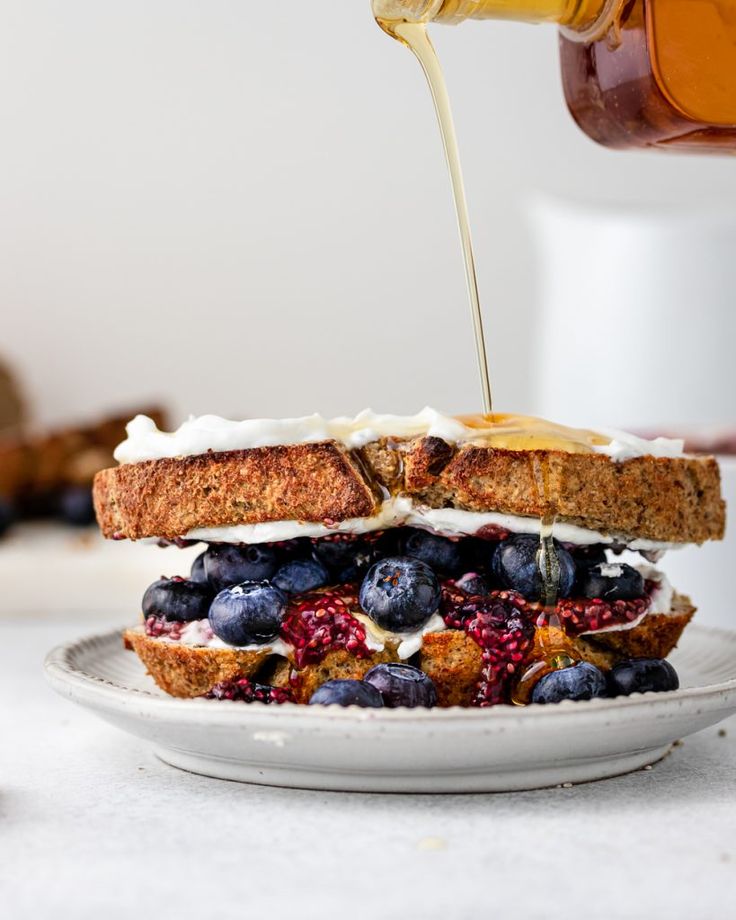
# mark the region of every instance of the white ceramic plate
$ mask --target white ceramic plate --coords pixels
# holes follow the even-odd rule
[[[118,727],[150,741],[159,758],[179,768],[220,778],[273,785],[337,790],[431,792],[509,791],[602,779],[638,769],[663,757],[675,740],[709,726],[736,712],[736,633],[689,627],[672,659],[683,684],[677,692],[519,708],[505,706],[488,709],[383,710],[172,699],[157,689],[134,654],[123,649],[120,632],[95,636],[56,648],[47,656],[46,669],[51,685],[61,694],[90,709]]]

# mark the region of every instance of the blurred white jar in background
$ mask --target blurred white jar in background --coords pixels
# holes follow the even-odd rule
[[[736,424],[736,216],[714,212],[585,205],[546,198],[534,200],[529,209],[536,256],[532,383],[535,413],[573,424],[604,425],[655,430],[676,428],[681,425]]]
[[[736,434],[736,216],[713,212],[584,205],[543,198],[529,206],[536,258],[532,380],[533,410],[539,415],[576,425],[610,425],[652,433],[689,436],[696,442],[726,440],[729,429]],[[732,610],[733,568],[736,557],[736,525],[728,527],[725,541],[671,551],[661,563],[677,591],[691,595],[701,624],[736,629],[736,618]],[[724,495],[731,514],[736,513],[736,456],[719,457]]]
[[[724,541],[707,543],[700,547],[690,546],[667,553],[661,562],[661,566],[677,591],[690,596],[698,611],[695,622],[704,625],[736,629],[736,613],[733,602],[733,575],[736,558],[736,529],[732,516],[736,511],[736,457],[718,457],[721,470],[723,495],[728,507],[726,537]]]

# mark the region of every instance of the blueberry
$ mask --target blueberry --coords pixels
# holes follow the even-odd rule
[[[460,543],[422,530],[412,530],[404,542],[404,555],[419,559],[439,574],[452,576],[460,572],[463,564]]]
[[[654,659],[638,658],[619,663],[609,672],[608,679],[609,692],[612,696],[627,695],[634,693],[651,691],[656,692],[672,691],[679,688],[679,680],[676,671],[668,661],[661,659]]]
[[[205,569],[205,562],[206,550],[198,555],[192,564],[190,572],[190,580],[197,583],[206,584],[209,582],[208,581]]]
[[[551,672],[542,677],[533,688],[531,699],[531,703],[558,703],[564,700],[587,700],[597,697],[604,697],[607,693],[606,677],[600,669],[587,662],[580,662],[577,664]]]
[[[431,708],[437,705],[437,693],[433,682],[430,677],[418,668],[406,664],[392,663],[383,663],[370,668],[363,680],[375,687],[380,693],[383,699],[384,706],[391,708],[402,707],[414,708],[419,707]]]
[[[460,545],[464,563],[463,567],[466,572],[485,572],[490,565],[495,551],[498,545],[498,541],[494,541],[472,537],[463,539]]]
[[[487,596],[490,592],[490,587],[486,578],[474,572],[468,572],[456,581],[457,587],[467,594],[475,596]]]
[[[63,489],[57,499],[57,516],[66,523],[75,526],[89,526],[96,521],[91,490],[89,486],[70,486]]]
[[[243,545],[215,544],[208,548],[205,555],[205,570],[208,580],[215,591],[247,581],[257,581],[268,580],[275,574],[277,567],[276,551],[268,544]]]
[[[327,570],[319,561],[312,559],[297,559],[283,564],[273,578],[272,583],[287,594],[303,594],[328,584],[329,576]]]
[[[440,586],[436,576],[429,566],[419,560],[405,557],[390,557],[375,564],[366,575],[361,585],[359,595],[360,606],[377,625],[386,630],[397,632],[412,630],[424,625],[438,608],[440,600]]]
[[[213,595],[209,585],[179,578],[168,579],[162,578],[149,586],[143,597],[142,608],[144,616],[161,616],[171,621],[185,622],[207,618]]]
[[[637,570],[628,564],[615,562],[599,564],[585,567],[578,571],[577,590],[583,597],[605,600],[625,600],[639,598],[643,596],[645,592],[644,578]]]
[[[539,600],[542,592],[542,580],[539,564],[540,539],[532,535],[515,535],[499,544],[493,556],[492,565],[493,573],[506,588],[517,591],[529,600]],[[560,571],[557,593],[559,597],[568,597],[573,587],[576,572],[574,559],[556,540],[554,544]]]
[[[334,570],[334,579],[335,583],[342,584],[361,582],[367,572],[370,568],[380,557],[376,545],[364,542],[357,548],[352,560],[347,566]]]
[[[209,609],[209,622],[214,633],[225,643],[235,646],[243,646],[267,643],[278,635],[287,604],[287,595],[277,587],[267,582],[248,581],[241,584],[225,588],[216,595]]]
[[[376,560],[390,556],[400,555],[405,528],[401,527],[394,527],[377,535],[373,535],[372,543],[375,548]]]
[[[354,706],[373,708],[380,708],[384,705],[382,696],[374,686],[361,680],[333,679],[322,684],[312,695],[309,701],[309,705],[338,705],[343,707]]]
[[[15,513],[12,504],[6,499],[0,497],[0,538],[8,531],[15,519]]]
[[[365,542],[361,539],[348,534],[337,534],[315,540],[313,544],[313,554],[319,561],[329,569],[336,570],[344,569],[353,563],[354,557],[365,548]]]
[[[565,547],[572,555],[576,563],[579,567],[592,565],[603,564],[607,563],[607,557],[605,547],[601,544],[595,544],[580,546],[576,546],[568,544]]]
[[[312,545],[310,538],[295,538],[272,544],[277,553],[278,558],[282,564],[297,559],[304,559],[311,558]]]

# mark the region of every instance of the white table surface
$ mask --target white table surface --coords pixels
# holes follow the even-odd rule
[[[157,761],[147,746],[55,695],[45,683],[41,665],[47,650],[59,643],[126,623],[113,597],[72,614],[62,597],[64,578],[47,579],[42,564],[36,572],[35,593],[42,583],[48,599],[45,613],[26,611],[21,618],[0,604],[0,899],[0,915],[9,920],[56,918],[201,918],[348,917],[354,920],[498,918],[696,920],[733,916],[736,899],[736,718],[691,738],[653,769],[598,784],[508,795],[418,796],[323,793],[241,785],[182,773]],[[15,578],[11,593],[20,594],[22,587]]]
[[[415,796],[320,793],[241,785],[182,773],[157,761],[145,745],[55,695],[46,685],[40,667],[46,650],[55,644],[120,622],[118,615],[64,617],[54,614],[0,619],[0,682],[5,702],[0,709],[0,913],[10,919],[58,917],[254,918],[260,916],[403,918],[521,917],[526,918],[711,918],[726,915],[736,902],[736,718],[692,737],[652,770],[587,786],[507,795]]]

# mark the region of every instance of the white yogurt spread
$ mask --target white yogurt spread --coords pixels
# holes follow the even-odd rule
[[[594,448],[597,452],[605,454],[615,461],[622,461],[638,457],[649,456],[660,458],[676,458],[684,456],[684,440],[659,437],[652,440],[643,439],[630,433],[615,429],[601,428],[597,432],[610,439],[610,443],[603,448],[599,447]]]
[[[164,636],[160,637],[164,641],[169,641],[191,647],[201,647],[215,649],[228,649],[252,652],[267,651],[287,658],[291,647],[278,638],[262,645],[255,644],[244,646],[233,646],[226,643],[218,637],[214,635],[207,619],[188,622],[183,628],[179,639],[173,640]]]
[[[159,459],[199,455],[208,453],[335,440],[352,450],[384,437],[407,438],[423,436],[439,437],[451,444],[479,440],[497,430],[490,425],[486,428],[466,425],[460,420],[427,407],[414,416],[398,416],[365,410],[353,418],[343,417],[327,419],[318,414],[293,419],[253,419],[234,421],[211,415],[191,417],[173,433],[161,432],[148,416],[137,415],[127,426],[127,438],[115,450],[115,460],[125,464]],[[558,429],[569,433],[571,441],[585,440],[590,450],[620,461],[642,456],[669,457],[683,456],[684,441],[661,438],[649,441],[618,430],[583,432],[567,429]]]
[[[184,645],[191,648],[226,649],[241,652],[266,652],[284,657],[289,657],[292,647],[279,638],[275,639],[263,644],[254,644],[243,646],[237,646],[226,643],[214,634],[207,619],[188,622],[182,630],[179,638],[173,638],[165,636],[158,637],[161,641]]]
[[[364,614],[354,611],[352,615],[366,628],[366,647],[371,651],[382,651],[389,642],[397,644],[397,654],[401,660],[406,660],[420,650],[424,636],[429,633],[443,631],[447,628],[443,619],[439,613],[433,614],[424,626],[414,631],[395,633],[383,630]],[[214,635],[207,619],[188,622],[181,631],[180,638],[174,639],[164,636],[160,637],[161,641],[193,647],[253,652],[266,652],[288,658],[292,650],[291,646],[279,638],[262,645],[233,646],[226,643],[218,637]]]
[[[609,578],[619,578],[623,573],[623,568],[622,564],[608,563],[610,564],[601,564],[598,568],[602,576]]]
[[[191,417],[173,433],[161,432],[153,420],[146,416],[138,415],[127,425],[127,438],[115,450],[115,459],[121,463],[133,463],[148,460],[197,455],[212,451],[217,452],[335,440],[354,450],[383,437],[437,436],[451,443],[468,439],[475,433],[457,420],[428,408],[413,416],[401,416],[375,413],[366,409],[354,418],[342,417],[327,419],[318,414],[293,419],[253,419],[234,421],[211,415]]]
[[[382,651],[389,642],[398,643],[397,654],[401,660],[406,660],[421,649],[423,642],[423,637],[429,633],[446,631],[447,627],[440,613],[433,614],[424,626],[416,630],[402,633],[393,633],[382,629],[365,614],[358,612],[351,613],[366,628],[366,646],[372,651]]]
[[[356,534],[368,533],[393,527],[408,519],[412,505],[412,501],[404,496],[384,501],[378,514],[370,517],[348,519],[328,525],[320,522],[308,522],[289,520],[206,528],[196,528],[183,535],[183,539],[228,543],[269,543],[302,537],[315,538],[339,533]]]
[[[454,508],[429,509],[415,503],[407,496],[399,496],[385,501],[377,515],[365,518],[353,518],[327,525],[319,522],[283,521],[194,529],[182,535],[184,539],[229,543],[266,543],[302,537],[314,538],[339,533],[359,534],[405,525],[427,529],[445,536],[473,536],[486,527],[496,527],[514,533],[539,535],[541,523],[538,518],[491,512],[472,512]],[[635,551],[662,552],[682,545],[644,539],[633,539],[620,535],[608,535],[557,520],[553,528],[553,536],[559,541],[583,546],[597,544],[609,545],[620,543]]]

